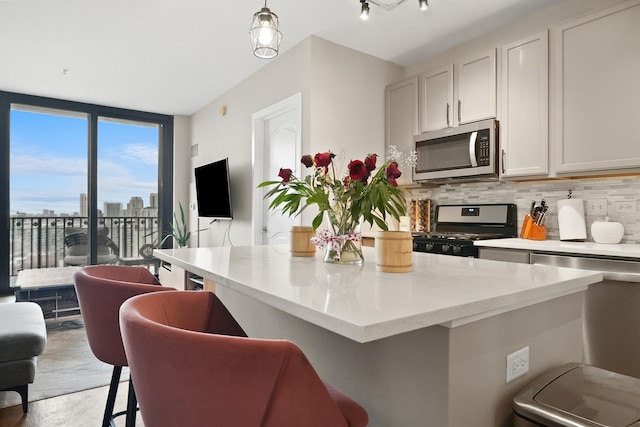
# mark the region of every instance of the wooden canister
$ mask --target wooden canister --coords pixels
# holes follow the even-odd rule
[[[376,270],[384,272],[401,273],[410,271],[412,266],[413,248],[413,241],[411,232],[399,231],[378,231],[375,238],[376,258]]]
[[[291,255],[297,257],[314,257],[316,252],[316,246],[309,241],[313,236],[313,230],[311,226],[293,226],[291,232]]]

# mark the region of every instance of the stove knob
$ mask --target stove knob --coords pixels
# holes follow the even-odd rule
[[[418,248],[418,244],[414,242],[413,245],[413,249],[415,252]]]
[[[425,246],[425,250],[428,251],[432,251],[434,247],[433,244],[429,243],[426,243]]]
[[[449,251],[450,247],[450,246],[445,244],[443,245],[442,245],[441,249],[443,253],[445,253]]]
[[[459,254],[461,251],[461,247],[459,246],[454,246],[453,249],[453,253],[455,254]]]

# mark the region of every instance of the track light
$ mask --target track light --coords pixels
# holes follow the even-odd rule
[[[425,11],[428,10],[429,6],[428,4],[428,0],[419,0],[419,6],[421,11]]]
[[[360,18],[364,21],[364,20],[368,20],[369,16],[369,5],[367,1],[365,0],[360,0],[362,5],[361,10]]]
[[[279,30],[279,23],[278,16],[269,9],[265,0],[265,6],[258,12],[254,14],[250,31],[250,36],[254,54],[258,57],[264,59],[271,59],[278,55],[279,46],[282,39],[282,34]]]

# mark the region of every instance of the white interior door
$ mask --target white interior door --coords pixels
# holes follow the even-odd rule
[[[256,189],[257,185],[261,182],[269,180],[279,180],[278,173],[280,168],[291,168],[298,176],[300,169],[301,145],[301,94],[296,94],[253,115],[254,165],[253,226],[253,240],[255,244],[284,244],[290,242],[290,230],[293,225],[298,225],[302,222],[299,217],[282,214],[280,209],[272,210],[268,209],[270,201],[263,198],[268,189]]]

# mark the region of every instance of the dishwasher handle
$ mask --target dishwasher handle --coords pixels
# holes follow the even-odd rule
[[[571,256],[553,255],[536,253],[532,253],[530,257],[530,263],[534,264],[589,270],[602,272],[605,280],[621,281],[628,282],[636,282],[640,283],[640,262],[619,260]]]

